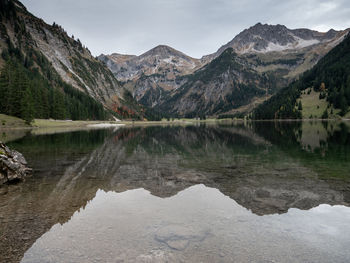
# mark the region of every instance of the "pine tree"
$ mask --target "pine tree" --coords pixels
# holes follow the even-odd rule
[[[7,63],[2,70],[0,76],[0,112],[3,113],[7,113],[8,106],[9,92],[9,64]]]
[[[47,88],[43,87],[41,89],[41,94],[40,105],[41,103],[42,111],[41,118],[46,119],[48,119],[50,116],[49,96],[49,92],[48,92]]]
[[[33,121],[35,114],[34,104],[33,97],[30,87],[27,87],[24,93],[24,95],[21,101],[21,118],[23,119],[29,124]]]
[[[340,107],[339,107],[341,110],[340,115],[343,116],[346,114],[348,109],[348,105],[347,101],[345,97],[341,97],[340,100]]]
[[[329,115],[328,116],[328,112],[326,108],[321,117],[323,119],[328,119]]]
[[[65,119],[66,114],[65,113],[65,106],[63,94],[58,90],[56,88],[53,93],[52,113],[52,115],[51,117],[55,119]]]
[[[21,117],[21,101],[23,97],[24,91],[27,87],[28,83],[27,81],[22,74],[21,69],[17,68],[15,64],[11,63],[10,67],[9,78],[9,84],[8,89],[9,93],[8,100],[8,104],[7,113],[12,116]]]
[[[302,109],[302,104],[300,100],[299,101],[298,105],[298,109],[300,112],[303,108]]]
[[[340,111],[341,109],[340,115],[343,116],[347,113],[348,105],[347,99],[345,97],[344,87],[342,86],[339,93],[338,99],[339,101],[338,100]]]

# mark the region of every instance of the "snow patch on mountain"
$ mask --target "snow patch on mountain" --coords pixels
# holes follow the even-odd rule
[[[256,52],[261,52],[263,53],[277,51],[277,52],[282,51],[288,49],[292,49],[293,47],[294,46],[290,43],[286,45],[282,45],[273,43],[274,42],[269,42],[269,43],[266,49],[258,51]]]
[[[296,37],[298,41],[298,43],[296,47],[297,48],[303,48],[313,45],[320,43],[320,41],[316,39],[313,39],[307,40]]]
[[[271,42],[269,42],[267,48],[259,51],[260,50],[253,50],[256,52],[266,53],[269,52],[280,52],[286,50],[297,49],[301,49],[310,46],[320,43],[320,41],[316,39],[312,39],[308,40],[302,39],[298,37],[294,36],[296,40],[296,42],[289,43],[286,45],[282,45]]]

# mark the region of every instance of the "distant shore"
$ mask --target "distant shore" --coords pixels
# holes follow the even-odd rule
[[[172,120],[150,121],[129,120],[113,121],[77,121],[65,120],[39,119],[35,119],[31,126],[34,128],[38,128],[61,127],[107,127],[107,126],[111,127],[119,125],[130,126],[154,125],[168,125],[177,124],[175,125],[184,124],[207,123],[215,123],[219,122],[232,121],[232,119],[208,119],[204,120],[190,119],[176,119]],[[237,121],[244,121],[241,119],[237,119]]]
[[[111,128],[118,129],[124,126],[128,127],[155,126],[184,125],[195,125],[203,123],[210,124],[229,122],[232,122],[232,119],[209,119],[205,120],[187,119],[179,119],[156,121],[134,121],[130,120],[116,121],[79,121],[65,120],[43,119],[36,119],[29,125],[23,120],[18,118],[2,114],[0,114],[0,141],[7,142],[19,139],[29,133],[35,135],[53,134],[96,129]],[[236,120],[239,122],[244,120]]]
[[[251,122],[251,120],[239,119],[219,119],[209,118],[205,120],[193,119],[172,119],[170,120],[164,119],[160,121],[139,121],[135,120],[109,121],[79,121],[65,120],[43,119],[35,119],[29,126],[24,120],[14,117],[2,114],[0,114],[0,141],[7,142],[19,139],[28,134],[36,135],[53,134],[70,132],[88,130],[110,128],[118,129],[124,127],[136,127],[159,126],[173,126],[199,125],[204,124],[209,125],[229,123],[240,123]],[[323,121],[330,121],[343,122],[350,128],[350,119],[329,119],[325,120],[319,119],[282,119],[280,120],[255,120],[252,122],[303,122],[314,121],[318,122]]]
[[[206,123],[208,124],[213,123],[236,122],[250,121],[251,120],[239,119],[230,119],[232,118],[221,119],[209,118],[205,120],[193,119],[188,119],[184,118],[180,119],[174,119],[168,120],[164,119],[160,121],[148,121],[132,120],[110,121],[85,121],[77,120],[79,121],[67,120],[41,119],[35,119],[30,125],[26,124],[24,120],[14,117],[2,114],[0,114],[0,129],[4,130],[13,129],[54,129],[58,128],[62,129],[66,128],[68,129],[91,128],[102,128],[124,126],[136,126],[159,125],[182,125],[195,124]],[[283,121],[281,122],[290,121],[349,121],[349,119],[342,119],[291,119],[269,120],[253,120],[258,122],[271,121]]]
[[[67,120],[41,119],[35,119],[29,126],[24,120],[8,115],[0,114],[0,129],[24,129],[47,128],[55,128],[72,127],[70,128],[79,127],[84,127],[93,126],[97,127],[108,126],[112,126],[117,124],[128,125],[159,125],[180,124],[203,123],[212,123],[226,121],[232,119],[208,119],[204,120],[192,119],[174,119],[168,120],[164,119],[160,121],[143,121],[135,120],[107,121],[85,121],[77,120],[79,121]]]

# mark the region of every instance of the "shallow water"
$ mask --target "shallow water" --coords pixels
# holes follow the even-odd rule
[[[347,123],[296,122],[266,123],[243,123],[220,125],[124,128],[75,132],[37,136],[29,135],[19,140],[10,142],[10,146],[22,152],[36,172],[23,183],[0,187],[0,262],[348,262],[350,258],[350,151],[350,129]]]

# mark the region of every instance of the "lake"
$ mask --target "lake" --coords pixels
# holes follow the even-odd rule
[[[11,147],[23,153],[35,173],[24,182],[0,187],[0,262],[185,262],[350,262],[350,122],[305,122],[258,122],[138,127],[127,127],[34,135],[30,133],[7,143]],[[4,132],[3,137],[9,136]]]

